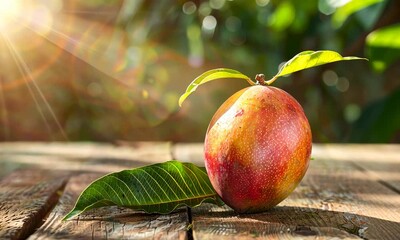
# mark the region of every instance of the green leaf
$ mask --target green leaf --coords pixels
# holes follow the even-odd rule
[[[222,203],[212,186],[205,170],[190,163],[183,163],[176,161],[167,161],[169,162],[155,164],[143,167],[109,174],[98,179],[93,182],[83,191],[78,199],[74,208],[65,216],[63,220],[68,220],[90,209],[114,205],[138,210],[142,210],[148,213],[155,213],[166,214],[171,212],[181,206],[186,206],[195,207],[199,205],[203,202],[207,202],[222,205]]]
[[[383,0],[353,0],[338,8],[335,12],[332,17],[332,23],[335,28],[338,28],[342,26],[342,25],[350,15],[359,11],[363,9],[378,3],[383,2]]]
[[[385,70],[389,65],[400,58],[400,24],[395,24],[387,27],[381,28],[369,34],[366,39],[366,43],[367,55],[371,58],[373,67],[376,71],[381,72]]]
[[[323,50],[321,51],[304,51],[298,54],[288,61],[281,67],[279,71],[271,80],[267,81],[267,84],[270,84],[275,81],[278,77],[290,74],[301,70],[310,68],[325,64],[339,61],[352,60],[368,60],[364,58],[354,57],[343,57],[338,53],[333,51],[327,50]]]
[[[249,77],[243,74],[238,71],[231,69],[223,68],[219,68],[217,69],[210,70],[206,72],[205,72],[192,81],[188,87],[187,88],[185,92],[179,99],[179,106],[181,106],[184,100],[192,93],[196,90],[198,86],[210,81],[216,80],[217,79],[228,78],[232,78],[243,79],[250,83],[252,85],[256,84],[255,83],[251,81]]]
[[[325,64],[339,61],[352,60],[369,60],[365,58],[353,57],[343,57],[338,53],[333,51],[327,50],[323,50],[321,51],[304,51],[298,54],[291,59],[282,66],[277,74],[271,79],[265,82],[265,83],[269,85],[273,83],[278,77],[286,75],[305,69],[314,67]],[[192,93],[196,90],[198,86],[207,82],[218,79],[225,78],[237,78],[246,80],[250,85],[255,85],[255,83],[247,76],[235,70],[231,69],[223,68],[216,69],[210,70],[202,74],[192,81],[186,90],[186,91],[179,99],[179,106],[181,106],[184,100]]]

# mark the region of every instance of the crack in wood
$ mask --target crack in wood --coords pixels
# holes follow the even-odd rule
[[[186,212],[187,212],[187,216],[188,224],[186,231],[187,239],[189,240],[193,240],[193,225],[192,216],[192,212],[190,207],[187,207]]]
[[[101,166],[104,170],[97,173],[71,176],[71,172],[67,175],[68,165],[61,171],[32,169],[23,171],[19,170],[7,176],[0,178],[0,187],[4,194],[0,195],[0,237],[13,239],[26,237],[30,239],[69,238],[106,238],[110,239],[133,238],[155,238],[178,239],[210,238],[227,239],[233,238],[244,239],[251,237],[314,237],[325,239],[331,237],[355,239],[363,238],[376,239],[380,238],[395,239],[399,232],[398,212],[400,187],[395,174],[399,165],[396,157],[387,157],[381,162],[373,156],[360,155],[358,159],[354,158],[354,154],[346,154],[341,151],[347,147],[336,147],[337,158],[316,161],[312,162],[307,176],[294,193],[280,206],[267,213],[239,216],[226,209],[210,205],[203,210],[187,208],[167,216],[163,215],[151,215],[115,208],[97,209],[74,221],[60,222],[61,218],[71,209],[80,192],[93,180],[103,172],[111,170],[104,164],[102,151],[96,152],[102,154],[100,160],[92,156],[88,167]],[[137,161],[142,162],[148,158],[150,163],[164,161],[174,158],[199,165],[204,164],[201,144],[179,144],[169,143],[168,148],[164,143],[161,150],[153,144],[141,144],[135,147]],[[119,154],[115,155],[115,159],[120,159]],[[121,167],[120,162],[114,164]],[[60,166],[65,163],[57,162]],[[27,234],[27,229],[32,232]],[[354,145],[351,149],[357,149]]]
[[[3,217],[0,221],[0,236],[12,239],[25,239],[32,235],[35,231],[43,225],[46,219],[58,202],[67,183],[68,178],[68,174],[61,174],[50,173],[40,170],[18,170],[0,180],[0,190],[3,194],[0,195],[0,215]]]
[[[393,186],[389,183],[384,181],[385,180],[378,180],[378,182],[387,188],[398,194],[400,194],[400,190],[399,190]]]
[[[38,211],[37,216],[38,221],[32,221],[37,223],[34,225],[29,229],[31,231],[27,231],[25,236],[20,237],[25,239],[27,238],[31,235],[45,223],[50,213],[55,207],[58,204],[59,200],[63,193],[65,189],[66,185],[68,181],[68,178],[64,178],[59,188],[54,191],[49,197],[45,204],[45,206],[42,211]],[[35,219],[35,216],[31,218]]]

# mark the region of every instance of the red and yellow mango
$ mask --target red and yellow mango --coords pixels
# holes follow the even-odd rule
[[[217,111],[210,122],[205,139],[205,164],[211,183],[224,202],[238,212],[260,212],[271,208],[286,198],[297,186],[305,174],[309,164],[312,145],[312,139],[310,127],[302,108],[294,98],[284,91],[275,87],[256,85],[241,90],[230,97]]]

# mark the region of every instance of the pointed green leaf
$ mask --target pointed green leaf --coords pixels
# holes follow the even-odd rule
[[[68,220],[90,209],[114,205],[138,210],[142,210],[148,213],[156,213],[167,214],[181,206],[186,206],[195,207],[199,205],[203,202],[207,202],[221,205],[222,203],[212,186],[205,170],[190,163],[183,163],[176,161],[167,161],[169,162],[155,164],[143,167],[114,173],[104,176],[93,182],[83,191],[78,199],[74,208],[65,216],[63,220]]]
[[[352,60],[367,60],[366,58],[352,57],[343,57],[338,53],[333,51],[327,50],[323,50],[321,51],[304,51],[298,54],[288,61],[281,67],[279,71],[274,77],[275,78],[293,73],[301,70],[310,68],[325,64],[339,61]]]
[[[198,86],[207,82],[218,79],[227,78],[232,78],[243,79],[250,83],[252,85],[256,84],[255,83],[251,81],[249,77],[243,74],[238,71],[231,69],[223,68],[220,68],[211,70],[205,72],[192,81],[190,85],[187,87],[186,91],[179,99],[179,106],[181,106],[184,100],[192,93],[196,90]]]

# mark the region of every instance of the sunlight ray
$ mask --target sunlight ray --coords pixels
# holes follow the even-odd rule
[[[51,129],[49,124],[42,110],[39,106],[39,103],[33,91],[32,87],[31,87],[24,71],[17,58],[15,54],[14,49],[10,40],[4,33],[0,31],[1,37],[2,35],[3,40],[6,44],[13,59],[21,74],[23,79],[24,79],[30,94],[35,103],[36,108],[45,124],[47,130],[50,135],[51,135]]]
[[[115,75],[110,68],[113,64],[105,60],[109,59],[101,54],[105,52],[101,52],[100,50],[89,45],[89,43],[84,43],[81,41],[75,39],[67,34],[62,32],[58,30],[53,27],[49,27],[48,31],[55,35],[52,37],[46,35],[46,34],[25,23],[23,19],[19,19],[22,21],[14,22],[32,31],[45,39],[56,46],[78,58],[96,69],[101,72],[105,74],[109,77],[125,86],[128,86],[128,84]],[[92,54],[97,56],[95,57],[92,56],[92,59],[96,59],[96,61],[90,59],[86,55]],[[67,41],[60,43],[59,39]],[[80,53],[75,49],[79,49],[83,52]],[[94,36],[93,39],[97,39]]]
[[[33,98],[35,102],[37,108],[40,114],[44,120],[47,128],[51,136],[52,132],[49,123],[46,118],[43,112],[39,106],[39,102],[35,95],[33,90],[29,83],[28,78],[33,84],[37,92],[47,108],[51,115],[51,116],[59,129],[64,139],[68,141],[68,137],[62,127],[52,108],[41,90],[32,76],[30,70],[28,66],[12,43],[7,35],[1,32],[1,34],[7,45],[14,60],[25,80],[28,87],[29,91]]]
[[[82,14],[99,15],[115,15],[115,13],[114,12],[104,11],[85,11],[81,10],[81,11],[76,10],[72,10],[68,11],[69,10],[62,10],[64,11],[60,11],[60,13],[67,14]]]
[[[3,88],[3,79],[0,75],[0,100],[1,108],[2,108],[4,112],[2,117],[3,125],[4,136],[4,140],[9,140],[10,137],[9,122],[8,112],[5,100]]]

